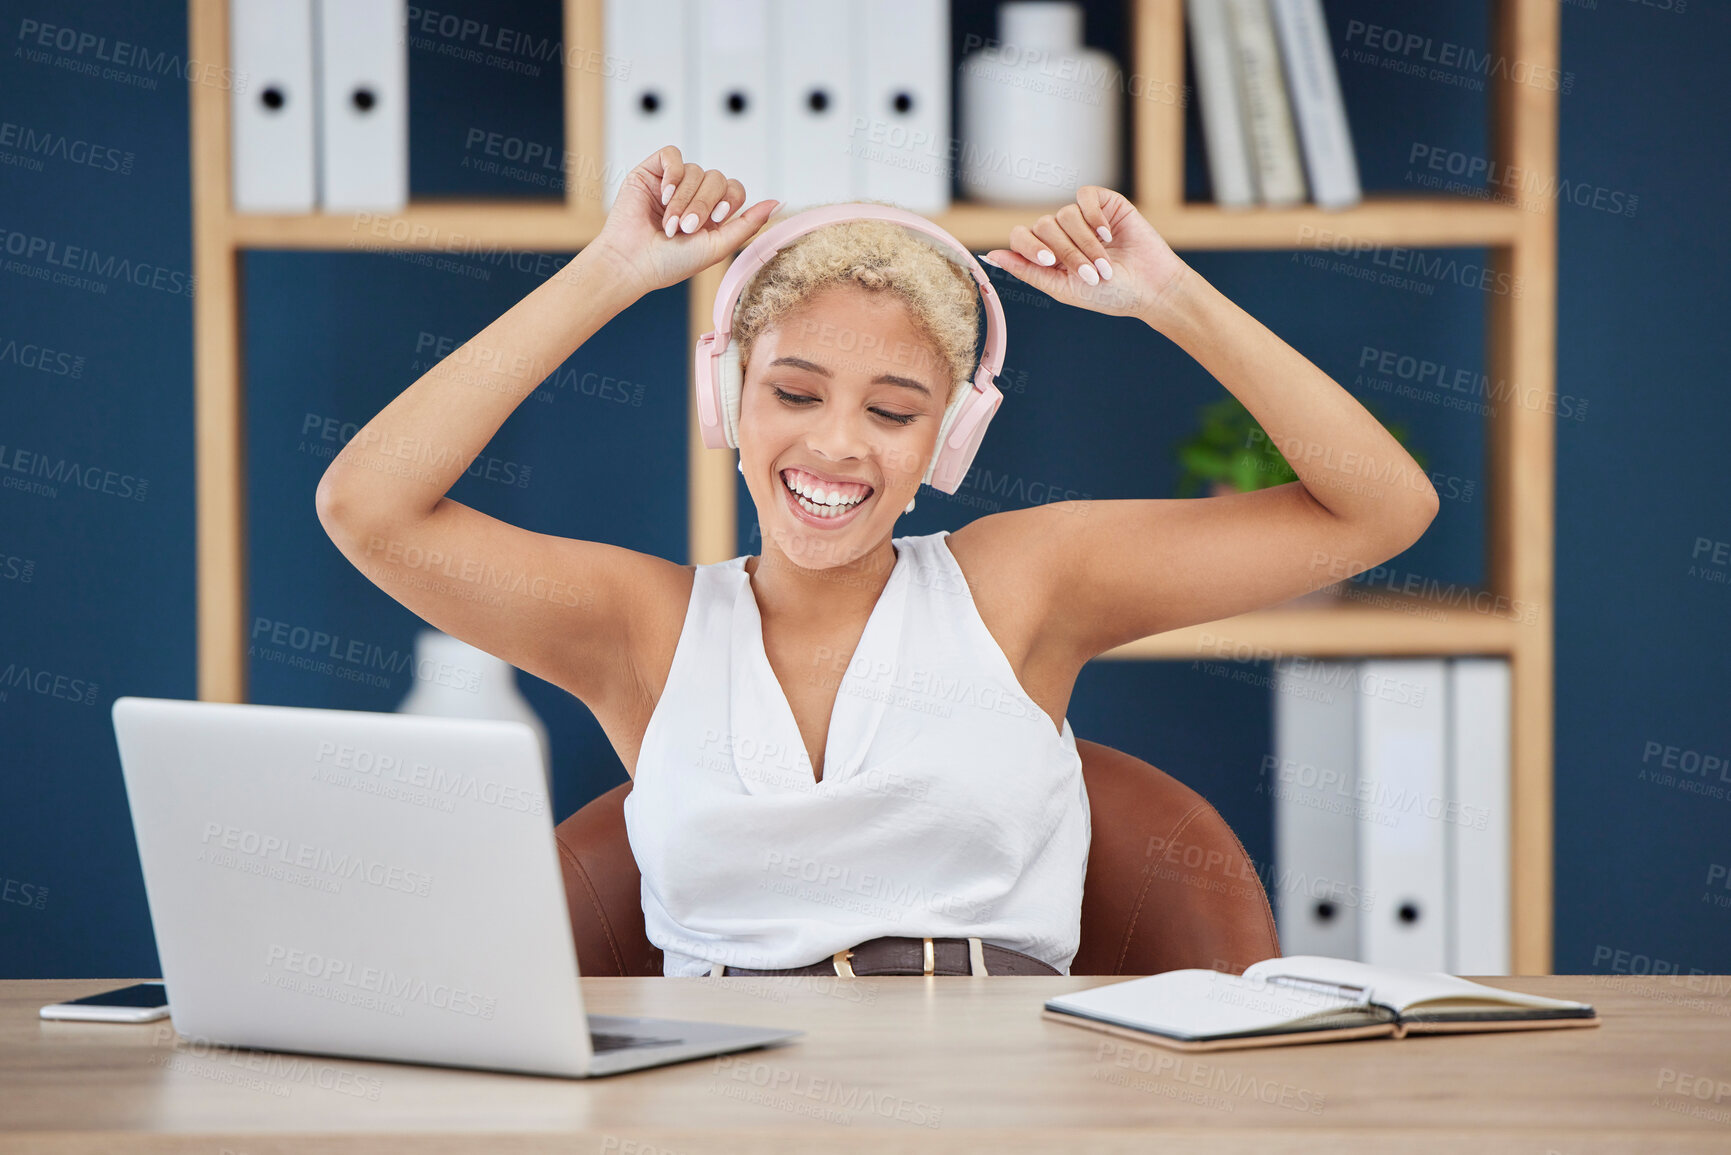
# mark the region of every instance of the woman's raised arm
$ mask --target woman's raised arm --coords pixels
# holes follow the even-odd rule
[[[1180,346],[1239,399],[1281,451],[1300,480],[1256,491],[1215,497],[1062,502],[990,516],[976,537],[997,537],[1008,552],[1025,553],[1049,646],[1076,665],[1122,644],[1187,625],[1213,621],[1284,601],[1396,556],[1419,538],[1438,511],[1439,498],[1425,473],[1387,430],[1343,387],[1181,261],[1129,201],[1109,188],[1082,186],[1076,202],[1011,231],[1011,246],[986,255],[1007,272],[1064,302],[1110,315],[1139,318]]]
[[[430,624],[570,691],[593,709],[619,692],[636,690],[630,643],[639,613],[667,591],[682,566],[618,546],[530,532],[474,510],[445,496],[522,400],[605,323],[649,290],[676,283],[750,239],[775,205],[767,202],[727,215],[745,201],[740,183],[684,162],[670,145],[651,156],[626,176],[601,234],[561,270],[415,381],[356,433],[322,476],[314,499],[320,522],[340,551],[373,582]],[[689,228],[670,236],[662,226],[667,214],[678,214]],[[718,203],[731,193],[734,204],[722,211]],[[675,190],[664,202],[661,190],[671,183]]]

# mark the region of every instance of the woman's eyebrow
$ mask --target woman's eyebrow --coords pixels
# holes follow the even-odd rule
[[[833,378],[833,373],[826,367],[795,356],[782,356],[770,362],[771,368],[784,365],[813,372],[828,378]],[[931,392],[927,386],[912,379],[890,374],[882,374],[872,380],[871,384],[886,383],[913,389],[930,398]]]

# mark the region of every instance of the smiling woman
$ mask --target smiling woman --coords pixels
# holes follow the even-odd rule
[[[647,677],[653,702],[623,816],[642,875],[645,926],[670,975],[788,973],[831,963],[843,975],[854,947],[869,967],[885,944],[933,940],[926,965],[995,973],[1062,973],[1076,952],[1090,822],[1075,737],[1049,683],[1031,697],[999,639],[1021,656],[1030,615],[987,628],[948,533],[892,537],[903,504],[924,482],[953,493],[1002,397],[991,380],[1003,363],[1004,321],[987,276],[966,250],[917,216],[877,202],[819,206],[781,223],[737,256],[715,299],[715,330],[698,342],[697,403],[706,445],[737,448],[764,542],[761,556],[697,566],[680,588],[687,614],[655,638]],[[1016,570],[1007,564],[982,587],[997,590]]]
[[[1047,503],[977,518],[953,532],[893,537],[897,519],[922,482],[955,493],[1002,396],[992,381],[1006,348],[1001,304],[973,256],[923,217],[871,202],[818,207],[753,240],[776,204],[748,204],[742,185],[666,146],[629,173],[599,236],[566,267],[413,384],[349,441],[320,482],[316,509],[333,542],[372,580],[435,627],[567,689],[591,708],[633,779],[624,818],[642,873],[645,926],[673,975],[797,969],[832,960],[842,974],[852,947],[898,938],[970,946],[969,963],[1066,974],[1080,942],[1080,905],[1092,825],[1067,703],[1082,666],[1122,642],[1280,602],[1333,579],[1318,557],[1385,560],[1410,544],[1435,514],[1437,496],[1413,461],[1352,396],[1194,273],[1120,193],[1091,185],[985,258],[1055,300],[1153,325],[1215,374],[1289,455],[1300,482],[1224,498]],[[445,493],[541,379],[513,367],[560,364],[609,319],[649,291],[677,284],[734,253],[713,331],[696,348],[697,419],[706,445],[736,448],[762,531],[762,555],[686,566],[617,546],[527,532],[452,501]],[[440,464],[405,477],[392,456],[399,444],[435,446]],[[1358,473],[1368,464],[1388,485],[1368,494]],[[555,586],[583,594],[558,601],[536,593]]]

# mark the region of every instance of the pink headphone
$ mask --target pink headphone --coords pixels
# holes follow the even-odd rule
[[[952,495],[964,478],[993,415],[1004,398],[994,382],[1002,367],[1005,348],[1005,318],[999,298],[980,264],[951,234],[920,215],[890,206],[857,202],[823,206],[796,214],[761,233],[734,258],[720,285],[714,304],[714,330],[699,337],[695,351],[695,385],[698,415],[705,446],[712,448],[736,448],[742,382],[738,345],[729,339],[735,310],[746,285],[769,261],[777,251],[798,236],[834,222],[857,219],[886,219],[941,242],[939,251],[972,275],[985,301],[987,327],[981,358],[969,388],[961,389],[947,407],[939,431],[939,444],[922,481]]]

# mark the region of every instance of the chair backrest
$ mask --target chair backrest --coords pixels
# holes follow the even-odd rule
[[[1081,943],[1070,970],[1073,975],[1144,975],[1191,966],[1240,973],[1248,964],[1280,954],[1274,919],[1261,879],[1234,832],[1202,796],[1148,763],[1099,743],[1078,739],[1091,815],[1091,841],[1081,914]],[[628,781],[599,796],[556,826],[556,834],[580,971],[586,976],[657,976],[663,973],[662,951],[648,941],[641,906],[641,876],[626,835],[622,804],[632,785]]]

